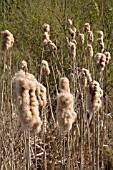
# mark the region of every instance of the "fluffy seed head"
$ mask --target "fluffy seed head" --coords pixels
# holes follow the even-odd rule
[[[39,105],[42,107],[45,107],[47,103],[46,93],[46,89],[42,84],[38,82],[36,85],[36,95],[39,101]]]
[[[86,32],[90,31],[90,24],[89,23],[85,23],[84,26],[84,32],[88,33]]]
[[[93,42],[94,38],[93,33],[92,31],[88,31],[87,34],[88,40],[89,42]]]
[[[56,110],[58,123],[61,130],[64,131],[68,131],[72,128],[72,124],[73,124],[77,117],[77,115],[74,111],[73,106],[73,102],[74,102],[72,94],[68,92],[62,92],[64,93],[60,93],[58,96],[57,101],[57,108]]]
[[[19,70],[21,71],[17,72],[13,78],[13,82],[14,81],[16,86],[16,90],[17,96],[20,96],[19,109],[19,114],[21,125],[21,129],[23,130],[28,128],[32,128],[32,132],[33,131],[39,132],[41,130],[41,126],[42,122],[40,119],[39,114],[39,100],[38,102],[36,93],[37,89],[37,85],[38,83],[35,77],[31,74],[27,72],[26,74],[23,70]]]
[[[99,31],[97,32],[98,38],[104,39],[103,38],[103,31]]]
[[[24,60],[22,60],[20,64],[20,67],[23,71],[27,72],[28,70],[27,66],[27,62]]]
[[[82,68],[81,75],[80,74],[80,79],[81,85],[84,85],[82,86],[87,87],[87,85],[91,83],[92,79],[91,75],[89,71],[90,70],[88,70],[84,68]]]
[[[8,50],[13,47],[14,41],[14,39],[13,34],[12,34],[7,30],[3,31],[1,33],[2,42],[1,43],[1,50],[4,51]]]
[[[50,49],[52,52],[56,52],[57,51],[57,47],[50,39],[49,41],[49,45]]]
[[[70,92],[69,83],[69,81],[67,77],[62,77],[60,80],[59,85],[60,91]]]
[[[91,44],[88,44],[86,50],[87,50],[87,54],[89,57],[93,57],[93,48]]]
[[[42,42],[45,46],[50,40],[48,32],[44,32],[42,36]]]
[[[50,71],[48,63],[46,60],[42,60],[42,70],[44,74],[49,75],[50,73]]]
[[[74,39],[75,39],[76,32],[71,28],[68,29],[70,34],[73,40]]]
[[[110,59],[111,59],[111,56],[109,52],[104,52],[104,53],[106,57],[106,64],[108,64]]]
[[[68,25],[71,26],[73,24],[71,19],[68,19]]]
[[[98,44],[98,52],[103,53],[104,49],[104,43],[102,38],[98,38],[97,40]]]
[[[44,32],[49,32],[50,30],[50,25],[46,23],[43,25],[43,28]]]
[[[94,59],[97,69],[100,69],[98,70],[103,71],[105,67],[106,63],[106,58],[105,54],[101,53],[97,53],[94,57]]]
[[[87,88],[87,103],[86,101],[87,105],[87,109],[91,112],[96,112],[101,108],[102,104],[101,98],[103,95],[103,91],[100,87],[98,82],[94,80],[94,81],[91,82]]]
[[[76,44],[77,44],[76,40],[72,39],[72,41],[69,41],[68,37],[66,38],[67,42],[67,45],[71,55],[73,56],[71,57],[75,57],[76,55]]]
[[[78,36],[80,45],[83,45],[84,43],[84,34],[80,33]]]

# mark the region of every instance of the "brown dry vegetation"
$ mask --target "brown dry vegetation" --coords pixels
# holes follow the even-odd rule
[[[0,170],[59,170],[63,169],[68,170],[113,170],[113,115],[112,74],[112,41],[108,34],[108,30],[103,27],[104,12],[101,17],[103,25],[102,26],[97,24],[98,12],[102,10],[102,4],[94,3],[92,2],[95,7],[96,13],[95,15],[89,14],[93,17],[95,24],[91,21],[89,16],[88,20],[91,23],[89,28],[94,35],[94,41],[88,39],[88,32],[84,30],[84,19],[79,10],[78,9],[79,14],[76,19],[71,21],[67,14],[70,11],[66,5],[70,4],[56,1],[57,5],[51,1],[41,3],[38,4],[32,1],[22,3],[26,11],[21,10],[21,1],[12,3],[14,11],[17,7],[17,13],[19,17],[20,21],[16,20],[14,24],[11,19],[16,17],[11,14],[12,18],[6,15],[6,11],[4,12],[8,19],[4,18],[3,29],[2,31],[9,28],[15,39],[14,47],[8,50],[4,48],[0,53],[1,60],[0,61],[0,72],[1,77],[0,81],[1,85],[0,90]],[[17,90],[12,79],[17,71],[19,70],[23,60],[27,61],[28,67],[24,68],[21,66],[25,73],[28,72],[34,75],[39,83],[43,84],[46,88],[47,104],[45,99],[44,107],[40,103],[43,98],[42,94],[45,93],[45,89],[41,89],[42,85],[36,92],[37,96],[37,102],[39,102],[39,114],[42,124],[41,131],[38,133],[33,133],[32,128],[27,127],[27,129],[22,131],[20,127],[21,121],[19,118],[19,102],[17,98],[21,101],[21,97],[17,95]],[[60,81],[62,77],[66,77],[69,79],[70,91],[68,86],[68,92],[72,94],[74,99],[74,110],[77,114],[77,120],[75,120],[70,131],[61,131],[57,119],[57,97],[61,87]],[[42,20],[31,29],[32,25],[25,22],[30,21],[30,14],[34,23],[37,15],[35,12],[36,8],[43,8],[44,3],[46,4],[45,14],[37,17],[42,17]],[[43,41],[43,33],[48,31],[45,28],[43,31],[43,26],[45,22],[50,25],[49,38],[44,44]],[[104,42],[104,50],[100,41],[97,41],[98,35],[97,31],[101,30],[103,30],[102,42]],[[107,51],[111,53],[111,59],[108,61],[103,53]],[[16,22],[22,22],[23,15],[26,19],[21,28],[18,23],[15,30]],[[86,52],[86,48],[90,44],[92,47],[93,53]],[[77,5],[85,10],[85,0]],[[92,82],[94,79],[99,83],[99,87],[95,86]],[[54,21],[52,24],[50,19],[46,16],[53,16]],[[103,52],[100,57],[96,58],[96,53]],[[48,65],[42,65],[42,61],[47,60]],[[61,6],[64,13],[60,13],[58,12]],[[9,18],[12,24],[12,28],[8,21]],[[72,18],[75,17],[72,11]],[[32,36],[37,33],[38,39],[36,36]],[[84,33],[84,40],[81,38]],[[98,104],[101,99],[102,104]],[[27,14],[30,7],[31,11]],[[55,11],[52,10],[54,6]],[[7,2],[4,11],[7,6]],[[80,16],[82,21],[80,22]],[[23,31],[25,26],[25,32]],[[99,94],[103,91],[103,94]],[[86,16],[87,12],[85,11]]]

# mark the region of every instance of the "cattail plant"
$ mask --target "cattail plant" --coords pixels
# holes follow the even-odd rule
[[[55,43],[53,43],[50,39],[49,41],[49,45],[50,49],[52,52],[56,52],[57,50],[57,45],[56,47]]]
[[[69,81],[67,77],[62,77],[61,79],[60,77],[59,86],[60,92],[70,92]]]
[[[69,33],[74,40],[75,37],[75,33],[72,28],[70,28],[68,29]]]
[[[43,30],[44,32],[42,36],[42,41],[43,45],[46,45],[49,41],[50,40],[49,35],[50,28],[49,24],[46,24],[46,22],[43,26]]]
[[[90,32],[90,24],[89,23],[85,23],[84,26],[84,32],[87,33],[88,33],[89,30]]]
[[[48,32],[44,32],[42,36],[42,41],[43,45],[46,45],[49,41],[50,40]]]
[[[70,34],[72,39],[75,39],[76,33],[76,28],[74,27],[73,29],[71,28],[68,29],[69,33]]]
[[[98,52],[103,53],[104,51],[104,43],[102,38],[98,38],[97,40],[98,46]]]
[[[28,73],[26,73],[22,70],[21,70],[17,72],[13,78],[13,80],[15,83],[17,95],[18,95],[20,103],[19,108],[19,114],[21,125],[21,129],[23,130],[28,128],[32,128],[32,131],[35,132],[40,132],[41,128],[42,122],[39,116],[39,103],[37,99],[36,93],[37,83],[38,83],[34,76],[32,74]]]
[[[58,95],[57,102],[57,108],[56,110],[58,123],[61,130],[64,131],[70,131],[72,127],[72,125],[76,119],[77,118],[77,114],[74,112],[73,105],[73,95],[71,93],[67,92],[62,92]]]
[[[77,31],[75,27],[71,26],[73,25],[72,20],[68,19],[68,31],[71,36],[71,41],[74,40],[75,40],[76,32]]]
[[[20,69],[21,69],[26,72],[28,72],[27,62],[24,60],[22,60],[20,64]]]
[[[43,74],[48,75],[50,74],[50,71],[48,63],[46,60],[42,60],[42,64],[41,62],[42,66],[42,70]]]
[[[110,52],[104,52],[104,54],[106,57],[106,64],[108,64],[110,59],[111,59],[111,57]]]
[[[97,34],[98,38],[104,39],[103,38],[103,31],[98,31]]]
[[[38,99],[39,103],[39,107],[40,106],[44,108],[46,106],[47,102],[46,93],[46,89],[42,84],[38,82],[36,85],[36,95]]]
[[[76,119],[77,118],[77,114],[74,111],[73,105],[74,105],[73,95],[69,92],[69,82],[67,78],[65,77],[63,78],[61,78],[60,83],[60,91],[61,91],[59,95],[58,93],[57,102],[57,106],[56,110],[58,123],[61,130],[64,131],[70,131],[72,127],[72,125]]]
[[[7,30],[3,31],[1,33],[2,38],[1,47],[2,52],[3,51],[6,51],[13,47],[14,42],[14,38],[12,33],[11,33]]]
[[[98,53],[94,56],[94,60],[97,68],[98,69],[101,71],[103,71],[105,67],[106,63],[106,55],[102,53]]]
[[[102,104],[102,100],[101,99],[103,95],[103,91],[100,87],[99,83],[98,82],[94,80],[95,81],[90,82],[89,86],[87,88],[87,109],[91,112],[95,113],[96,112],[101,108]]]
[[[46,23],[43,25],[43,31],[46,32],[50,32],[50,25]]]
[[[103,35],[103,31],[98,31],[97,34],[98,39],[97,37],[98,48],[98,52],[103,53],[104,52],[104,48]]]
[[[76,44],[77,44],[76,40],[74,41],[75,40],[69,41],[68,37],[65,39],[67,40],[67,44],[69,51],[71,55],[71,56],[75,58],[76,54]]]
[[[72,26],[73,23],[71,19],[68,19],[68,26]]]
[[[88,44],[86,48],[87,57],[88,55],[90,58],[93,57],[93,48],[91,44]]]
[[[93,32],[92,31],[88,31],[87,34],[87,38],[89,43],[93,42],[94,40]]]
[[[84,34],[80,33],[78,35],[78,39],[79,45],[83,45],[84,43]]]
[[[88,70],[84,68],[82,68],[80,75],[80,82],[83,87],[87,87],[92,81],[92,78],[90,73],[89,70]]]

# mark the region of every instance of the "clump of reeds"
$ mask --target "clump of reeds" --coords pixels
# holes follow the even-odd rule
[[[13,80],[15,83],[17,96],[19,99],[19,114],[21,125],[21,129],[32,128],[32,131],[39,132],[41,129],[42,122],[39,115],[39,104],[41,104],[41,106],[45,106],[46,104],[46,90],[44,86],[39,83],[33,75],[27,72],[26,74],[25,71],[21,70],[17,72],[13,78]]]
[[[88,70],[84,68],[82,68],[82,70],[80,74],[80,83],[83,87],[87,87],[92,81],[92,78],[90,73],[89,70]]]
[[[94,60],[97,68],[98,69],[101,71],[103,71],[105,69],[106,63],[106,55],[102,53],[98,53],[94,56]]]
[[[3,31],[1,33],[1,40],[2,38],[1,45],[1,49],[2,51],[6,51],[13,47],[14,42],[14,38],[12,33],[11,33],[7,30]]]
[[[46,60],[42,60],[42,64],[41,62],[42,66],[42,71],[44,75],[49,75],[50,73],[50,71],[48,63]]]
[[[74,104],[73,95],[70,93],[68,87],[69,89],[69,81],[66,81],[69,79],[65,78],[61,78],[60,83],[60,94],[58,94],[57,101],[57,106],[56,111],[57,115],[57,119],[59,126],[62,131],[68,131],[72,128],[72,124],[73,124],[77,117],[76,111],[75,113],[74,110],[73,106]],[[67,84],[64,83],[66,82]]]
[[[101,99],[103,95],[103,91],[100,87],[100,86],[98,82],[94,80],[95,81],[90,82],[90,83],[87,87],[87,103],[86,101],[87,105],[87,110],[89,110],[91,112],[95,113],[95,112],[99,111],[100,107],[101,109],[102,104],[102,100]]]

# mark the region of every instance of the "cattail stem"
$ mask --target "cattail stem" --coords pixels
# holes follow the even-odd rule
[[[68,131],[67,137],[68,149],[68,159],[67,163],[68,161],[68,167],[67,165],[68,169],[69,170],[70,170],[70,159],[71,155],[70,146],[70,132]]]
[[[45,149],[46,144],[45,141],[46,143],[45,139],[46,129],[47,120],[46,119],[46,113],[44,113],[44,109],[42,107],[42,111],[41,111],[43,119],[43,137],[44,151],[44,170],[47,170],[47,162],[46,151],[46,147]]]
[[[55,83],[56,93],[58,96],[58,91],[56,78],[55,77],[55,73],[53,67],[54,66],[51,66],[53,74],[54,81]]]
[[[96,116],[96,120],[97,130],[96,129],[97,133],[97,138],[96,145],[97,143],[96,148],[96,170],[99,170],[99,141],[100,137],[99,130],[99,111]]]
[[[9,65],[10,71],[9,71],[10,85],[10,112],[11,110],[10,119],[10,124],[11,138],[12,138],[11,143],[11,151],[12,149],[11,158],[11,162],[12,166],[11,164],[12,170],[16,169],[15,168],[14,161],[14,153],[13,140],[14,140],[13,133],[13,124],[12,120],[13,112],[13,105],[12,96],[13,98],[12,93],[12,75],[11,68],[12,70],[11,65],[11,50],[9,53]]]
[[[36,144],[36,134],[34,134],[34,147],[35,159],[35,167],[37,170],[37,157]]]
[[[6,58],[6,50],[3,55],[3,71],[1,81],[1,90],[2,88],[1,97],[1,114],[3,112],[3,108],[4,98],[4,90],[5,86],[4,88],[5,82],[5,72]]]
[[[92,170],[95,170],[95,114],[93,112],[92,123]]]
[[[47,90],[49,103],[50,105],[51,115],[54,122],[55,124],[55,120],[52,107],[51,99],[49,90],[48,77],[46,77]]]
[[[65,154],[65,131],[63,134],[63,151],[62,164],[62,170],[66,169],[65,168],[65,157],[66,159]]]
[[[42,67],[40,65],[40,73],[39,82],[41,82],[42,74]],[[43,60],[44,56],[44,47],[43,45],[42,50],[41,61]]]
[[[31,168],[30,169],[31,165],[31,159],[30,146],[30,132],[29,128],[26,132],[26,170],[30,170]]]

